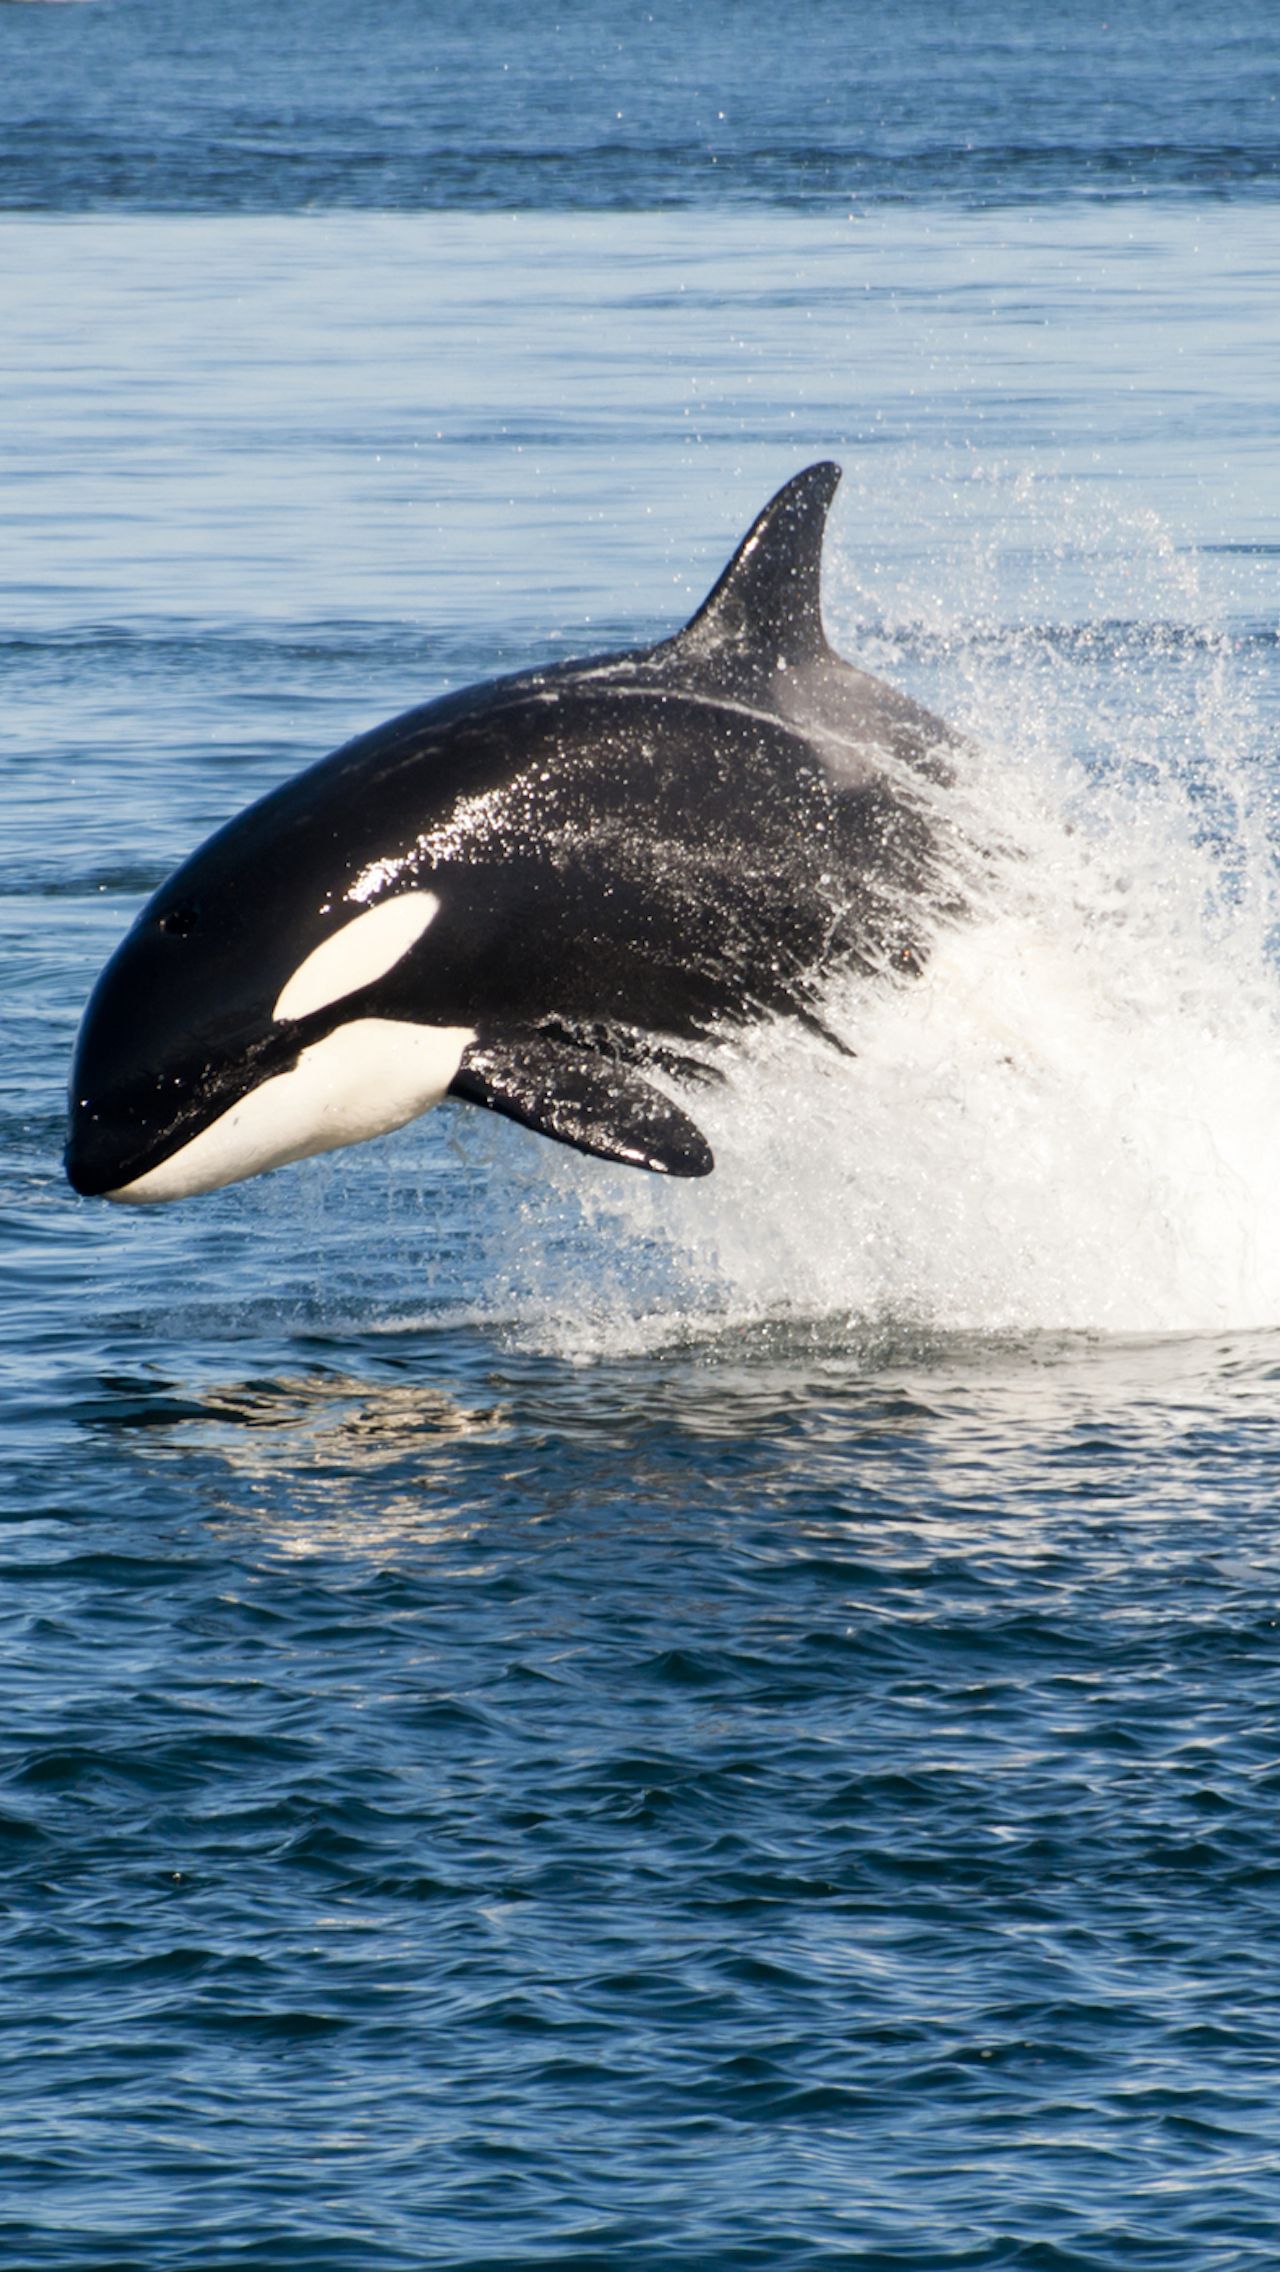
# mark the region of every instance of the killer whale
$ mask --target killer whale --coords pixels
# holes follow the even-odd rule
[[[395,1127],[448,1096],[479,1104],[590,1154],[673,1176],[704,1176],[715,1162],[697,1122],[649,1076],[714,1077],[715,1041],[751,1021],[784,1014],[818,1024],[820,989],[832,969],[914,971],[927,951],[928,911],[937,898],[939,813],[956,737],[924,707],[835,655],[824,634],[820,593],[822,536],[842,469],[824,460],[793,477],[761,512],[703,605],[681,631],[649,647],[532,669],[428,702],[357,738],[266,795],[219,830],[155,893],[104,969],[82,1019],[71,1070],[66,1172],[79,1193],[141,1203],[189,1196]]]

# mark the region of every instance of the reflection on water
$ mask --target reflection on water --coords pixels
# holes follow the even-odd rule
[[[211,1383],[195,1393],[186,1388],[176,1403],[158,1389],[141,1445],[144,1459],[199,1464],[215,1506],[238,1521],[272,1515],[277,1546],[297,1555],[337,1546],[360,1551],[387,1546],[400,1535],[420,1537],[448,1513],[448,1493],[442,1494],[437,1470],[442,1450],[479,1436],[491,1441],[501,1438],[506,1424],[501,1408],[474,1408],[430,1383],[325,1371]],[[106,1417],[108,1425],[138,1428],[139,1414],[122,1408]]]
[[[267,1537],[288,1554],[384,1551],[552,1521],[566,1534],[594,1532],[602,1513],[621,1539],[637,1522],[691,1540],[724,1523],[727,1547],[760,1525],[760,1550],[787,1556],[823,1537],[844,1552],[855,1524],[859,1552],[1035,1556],[1070,1534],[1079,1550],[1093,1531],[1098,1554],[1142,1558],[1144,1531],[1213,1514],[1226,1492],[1241,1506],[1272,1455],[1280,1334],[1123,1340],[1085,1335],[970,1336],[876,1333],[829,1319],[807,1326],[754,1323],[654,1356],[570,1363],[511,1344],[482,1346],[455,1331],[384,1333],[348,1349],[346,1365],[286,1371],[272,1365],[181,1387],[157,1378],[104,1381],[84,1420],[142,1470],[183,1468],[212,1519]],[[1232,1453],[1220,1476],[1205,1459],[1205,1444],[1226,1437]]]

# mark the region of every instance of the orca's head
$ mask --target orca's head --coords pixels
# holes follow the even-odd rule
[[[214,1189],[278,1165],[361,1140],[401,1125],[444,1097],[472,1034],[468,1027],[423,1022],[416,1014],[414,975],[422,966],[440,902],[431,890],[391,885],[362,899],[316,887],[312,848],[255,828],[256,813],[234,822],[180,868],[147,905],[105,968],[83,1018],[71,1071],[66,1173],[77,1192],[131,1202],[166,1201]]]

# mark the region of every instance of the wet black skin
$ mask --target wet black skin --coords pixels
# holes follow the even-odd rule
[[[478,1037],[454,1089],[584,1148],[622,1157],[609,1124],[658,1102],[637,1067],[688,1068],[718,1032],[770,1014],[806,1016],[832,967],[913,968],[922,950],[921,910],[935,892],[935,838],[952,737],[937,718],[834,656],[822,632],[818,591],[822,530],[839,469],[822,464],[797,477],[768,505],[703,608],[684,631],[652,648],[524,673],[428,703],[360,737],[261,799],[200,847],[153,897],[103,972],[85,1014],[72,1070],[67,1174],[88,1195],[116,1189],[158,1165],[253,1087],[296,1062],[299,1051],[354,1016],[473,1028]],[[274,1022],[271,1009],[291,974],[317,945],[381,898],[413,889],[434,891],[441,911],[415,947],[378,982],[299,1021]],[[689,1140],[639,1163],[698,1174],[712,1163],[697,1129],[672,1107],[666,1116]]]

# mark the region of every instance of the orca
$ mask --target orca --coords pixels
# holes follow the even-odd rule
[[[820,594],[822,538],[841,468],[822,461],[791,479],[762,511],[704,603],[681,631],[648,647],[528,670],[433,700],[363,734],[261,798],[198,848],[149,901],[103,971],[81,1022],[71,1073],[66,1173],[77,1192],[131,1203],[176,1200],[390,1130],[450,1096],[480,1105],[591,1155],[672,1176],[704,1176],[715,1162],[696,1120],[665,1089],[716,1077],[716,1045],[750,1022],[786,1015],[823,1030],[820,993],[832,971],[914,972],[926,956],[954,734],[922,706],[835,655],[824,634]]]

